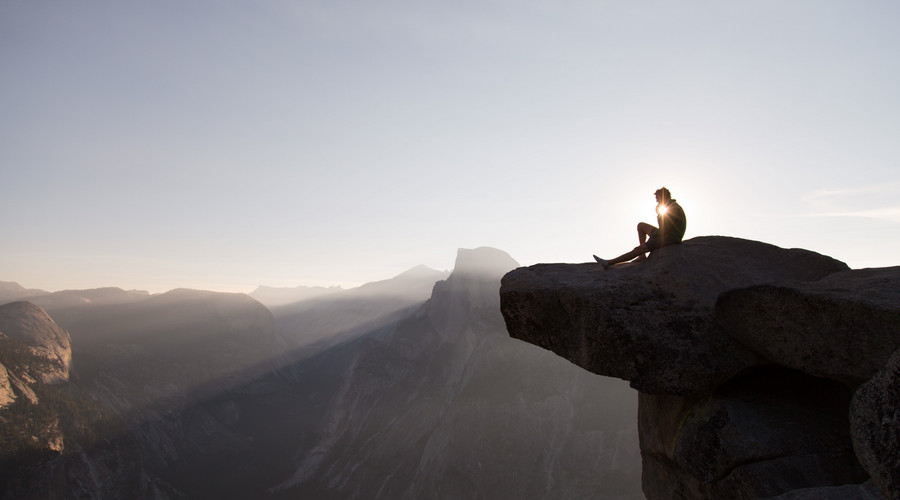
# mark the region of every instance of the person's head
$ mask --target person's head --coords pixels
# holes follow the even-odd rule
[[[671,199],[671,193],[666,187],[662,187],[655,192],[657,203],[668,203]]]

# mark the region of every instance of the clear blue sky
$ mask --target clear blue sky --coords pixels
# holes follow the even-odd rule
[[[654,220],[654,190],[665,184],[688,213],[688,237],[718,233],[818,251],[857,267],[900,266],[900,4],[894,1],[627,1],[529,2],[159,1],[149,2],[4,0],[0,12],[0,279],[49,290],[113,286],[161,291],[181,287],[250,292],[256,285],[351,285],[388,278],[418,264],[449,270],[459,247],[494,246],[523,263],[589,261],[593,252],[610,258],[635,246],[635,223]]]

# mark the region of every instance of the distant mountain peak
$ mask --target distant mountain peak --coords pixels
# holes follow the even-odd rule
[[[0,281],[0,304],[25,299],[36,296],[45,295],[50,292],[38,289],[27,289],[18,283],[14,282]]]
[[[458,249],[454,273],[473,274],[482,274],[487,273],[493,275],[498,273],[502,274],[512,269],[519,267],[519,263],[512,258],[507,252],[491,247],[479,247],[474,249],[470,249],[462,248]]]

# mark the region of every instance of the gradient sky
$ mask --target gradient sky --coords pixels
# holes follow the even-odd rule
[[[420,263],[438,269],[452,269],[457,247],[494,246],[522,263],[590,261],[592,252],[611,258],[635,246],[637,221],[655,221],[653,191],[665,184],[688,213],[687,238],[716,233],[814,250],[845,261],[853,268],[900,265],[900,1],[851,1],[510,1],[156,1],[150,2],[2,0],[0,8],[0,279],[47,290],[117,286],[158,292],[178,287],[250,292],[257,286],[354,285],[393,276]]]

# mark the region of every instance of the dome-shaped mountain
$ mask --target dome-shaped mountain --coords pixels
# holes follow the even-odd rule
[[[0,307],[0,333],[11,339],[24,342],[38,359],[46,362],[32,363],[28,372],[30,376],[45,383],[67,382],[69,375],[68,371],[71,360],[71,343],[69,333],[57,325],[43,309],[29,302],[14,302]]]

